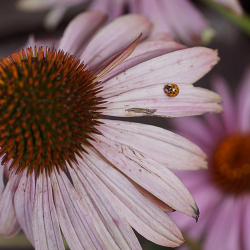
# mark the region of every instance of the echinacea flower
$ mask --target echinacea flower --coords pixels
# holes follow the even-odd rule
[[[160,40],[162,35],[146,39],[151,29],[151,24],[145,16],[134,14],[120,17],[106,26],[102,26],[105,21],[105,15],[95,12],[86,12],[76,17],[69,25],[55,48],[35,47],[35,41],[31,41],[33,47],[16,52],[0,61],[0,66],[1,158],[1,164],[0,234],[7,237],[14,236],[21,227],[36,250],[64,249],[61,231],[71,250],[92,249],[141,249],[132,229],[157,244],[174,247],[184,242],[180,230],[164,211],[177,210],[197,219],[199,213],[195,201],[184,186],[169,169],[197,169],[206,167],[205,155],[197,146],[184,138],[163,129],[148,125],[110,119],[110,116],[122,117],[143,116],[162,116],[167,117],[196,115],[208,112],[222,112],[219,95],[205,89],[193,87],[193,83],[209,71],[218,61],[217,52],[207,48],[188,48],[171,40]],[[168,96],[169,84],[179,87],[179,94],[175,97]],[[137,45],[140,37],[142,41]]]
[[[189,190],[194,197],[199,207],[201,214],[199,222],[195,226],[191,221],[179,214],[173,214],[172,218],[176,219],[177,223],[180,227],[186,233],[188,237],[194,240],[201,240],[202,244],[204,250],[231,250],[238,249],[244,250],[250,249],[249,227],[250,223],[250,132],[250,68],[248,68],[245,76],[242,82],[237,88],[236,95],[233,97],[225,80],[221,77],[215,78],[213,82],[214,89],[221,95],[224,105],[224,113],[217,115],[206,115],[204,120],[193,118],[176,119],[174,123],[176,130],[182,135],[194,142],[201,147],[208,156],[209,166],[208,170],[202,170],[191,172],[183,171],[176,174]]]
[[[200,11],[188,0],[109,0],[92,0],[89,5],[88,9],[104,12],[109,16],[109,20],[112,20],[123,14],[126,10],[131,13],[141,13],[146,15],[150,18],[154,25],[151,35],[154,35],[160,32],[166,32],[171,34],[172,36],[180,39],[189,45],[194,45],[208,43],[210,42],[214,35],[214,31],[210,27]],[[20,0],[18,3],[18,8],[22,10],[33,11],[41,10],[47,8],[52,8],[45,20],[45,27],[54,29],[61,20],[65,12],[68,7],[79,3],[81,0]],[[85,3],[86,0],[81,1]]]

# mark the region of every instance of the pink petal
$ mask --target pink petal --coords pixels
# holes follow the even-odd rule
[[[230,134],[237,130],[238,125],[237,122],[239,122],[235,118],[236,110],[233,98],[231,92],[227,83],[225,79],[221,77],[217,76],[212,81],[213,85],[213,89],[218,93],[219,93],[223,101],[224,113],[220,114],[223,120],[223,124],[225,128],[226,132]]]
[[[32,220],[33,224],[33,229],[35,248],[39,250],[41,249],[46,250],[50,249],[48,247],[44,222],[43,213],[43,206],[45,205],[43,201],[43,192],[45,192],[45,195],[47,195],[47,191],[46,189],[44,190],[43,187],[43,175],[41,175],[37,178],[36,185],[36,192],[34,198],[33,216]]]
[[[97,178],[94,179],[88,172],[88,167],[82,160],[80,170],[75,165],[75,173],[73,170],[69,169],[75,187],[82,200],[83,203],[86,203],[85,199],[89,199],[89,203],[86,207],[90,214],[92,214],[93,210],[97,212],[94,217],[95,221],[94,222],[99,234],[106,246],[106,249],[136,249],[141,250],[141,247],[133,231],[127,222],[124,216],[118,208],[114,204],[110,199],[110,195],[107,194],[107,190],[106,190],[101,187]],[[106,229],[105,232],[102,229]],[[97,217],[99,217],[97,221]],[[100,230],[101,226],[102,230]]]
[[[33,231],[34,235],[35,249],[39,250],[43,250],[58,249],[58,250],[65,249],[64,246],[61,234],[53,200],[52,190],[50,180],[50,178],[44,173],[37,178],[36,187],[36,192],[34,201],[33,216],[32,220],[33,224]]]
[[[92,178],[100,190],[105,190],[106,195],[109,195],[109,200],[116,206],[120,208],[128,221],[135,230],[148,239],[158,244],[166,246],[177,246],[182,243],[183,239],[179,230],[169,217],[150,202],[139,192],[135,188],[128,179],[102,158],[98,153],[93,150],[88,150],[88,154],[83,155],[84,159],[84,164],[86,163],[90,169],[84,168],[88,175],[88,179]],[[82,164],[83,162],[80,158],[80,164]],[[79,170],[83,171],[82,166]]]
[[[108,108],[106,108],[103,113],[107,115],[123,117],[144,116],[152,116],[175,117],[197,115],[202,114],[207,112],[214,113],[222,112],[223,110],[222,106],[218,104],[222,101],[219,95],[209,90],[195,87],[191,85],[178,84],[180,91],[177,97],[168,97],[164,91],[164,88],[167,83],[156,84],[127,91],[108,98],[104,94],[103,96],[109,102],[102,105]],[[122,89],[117,91],[122,91]]]
[[[235,197],[227,197],[222,203],[219,208],[214,215],[216,218],[213,224],[207,233],[207,237],[205,238],[204,245],[204,250],[219,249],[225,249],[230,250],[241,249],[239,239],[240,241],[240,237],[239,226],[241,213],[242,211],[241,202],[238,198],[236,201]],[[234,216],[232,216],[232,211],[234,211]]]
[[[169,170],[165,167],[148,156],[116,141],[112,141],[100,135],[94,136],[95,141],[91,142],[94,147],[109,161],[122,172],[139,185],[173,208],[190,216],[196,218],[198,211],[196,204],[190,194],[176,176]]]
[[[145,16],[141,15],[135,15],[125,15],[117,19],[106,26],[96,34],[94,38],[89,43],[80,57],[89,67],[91,69],[97,68],[97,67],[116,54],[120,52],[125,48],[142,33],[144,39],[149,33],[151,28],[151,24]]]
[[[187,169],[192,170],[202,168],[206,168],[207,164],[205,160],[206,158],[205,154],[194,144],[184,138],[177,135],[171,132],[158,127],[143,124],[109,120],[101,120],[105,122],[98,128],[104,137],[108,139],[128,146],[132,149],[137,150],[162,164],[168,168],[173,169]]]
[[[11,237],[17,234],[20,229],[20,227],[15,213],[14,202],[14,198],[15,192],[19,184],[20,179],[22,174],[18,174],[12,173],[8,182],[1,197],[0,202],[0,222],[1,220],[0,227],[0,235],[4,236],[5,237]]]
[[[68,244],[71,250],[96,249],[106,249],[100,237],[96,231],[96,229],[90,216],[86,209],[83,205],[81,199],[74,189],[74,188],[64,173],[62,171],[59,176],[57,173],[52,172],[51,176],[51,180],[53,184],[53,189],[55,206],[61,229]]]
[[[34,247],[34,239],[32,227],[32,211],[34,198],[35,190],[35,178],[34,171],[31,175],[30,173],[27,177],[27,172],[28,171],[24,170],[18,187],[15,193],[14,200],[16,215],[19,223],[22,229],[25,233],[27,237]]]
[[[139,64],[112,78],[106,82],[103,87],[102,96],[106,98],[112,96],[117,95],[126,91],[161,83],[173,83],[178,85],[181,84],[192,84],[198,80],[208,72],[218,61],[217,52],[207,48],[196,47],[194,48],[190,48],[177,51],[157,57]]]
[[[244,212],[246,212],[242,215],[244,216],[242,228],[243,239],[243,243],[244,249],[250,249],[250,239],[249,235],[250,229],[250,208],[249,210],[250,204],[249,195],[247,195],[244,200],[244,205],[243,203],[244,208]]]
[[[158,40],[160,41],[155,40],[151,41],[143,42],[136,46],[136,47],[132,55],[119,65],[113,70],[101,79],[103,82],[117,75],[131,67],[143,62],[164,54],[170,53],[174,51],[186,48],[186,46],[180,44],[173,41],[166,41]]]
[[[208,23],[199,11],[190,1],[186,0],[173,1],[169,1],[161,0],[162,8],[161,12],[164,12],[166,18],[166,22],[170,25],[172,30],[173,30],[174,34],[186,43],[191,45],[195,45],[207,42],[203,40],[203,32],[211,32],[208,38],[208,42],[212,38],[214,34],[211,30]]]
[[[174,129],[174,131],[199,145],[200,145],[199,142],[203,143],[201,144],[206,144],[208,147],[213,148],[216,144],[217,138],[213,137],[212,131],[211,130],[204,121],[203,121],[197,117],[184,117],[186,118],[181,118],[171,119],[171,123]]]
[[[249,96],[250,90],[250,67],[248,67],[245,72],[242,80],[240,84],[239,91],[237,91],[237,111],[236,113],[238,116],[239,129],[241,132],[248,133],[250,132],[250,100]]]
[[[85,12],[80,14],[73,19],[68,25],[60,41],[58,48],[64,50],[64,51],[74,55],[79,50],[81,46],[87,42],[95,33],[106,20],[106,15],[103,14],[98,12],[93,11],[91,12]]]
[[[220,115],[209,114],[205,114],[204,117],[207,124],[210,129],[211,132],[213,136],[217,138],[225,136],[225,129],[224,129]],[[223,103],[223,100],[222,101]]]

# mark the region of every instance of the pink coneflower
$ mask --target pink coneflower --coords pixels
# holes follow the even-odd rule
[[[223,109],[218,103],[222,99],[214,92],[200,88],[196,88],[191,85],[209,71],[218,61],[217,52],[206,48],[188,48],[173,41],[158,40],[161,36],[145,39],[151,30],[151,24],[145,16],[136,14],[124,16],[101,28],[106,16],[96,12],[88,12],[79,15],[70,23],[55,49],[51,48],[34,47],[19,51],[1,60],[0,67],[1,156],[1,179],[0,186],[3,191],[0,201],[0,234],[7,237],[14,236],[21,227],[36,249],[64,249],[61,233],[62,232],[71,250],[90,249],[141,249],[132,228],[148,239],[160,245],[175,247],[184,241],[178,228],[164,211],[177,210],[197,219],[199,213],[195,201],[180,181],[169,169],[197,169],[206,167],[205,155],[197,146],[184,138],[163,129],[148,125],[108,119],[112,117],[155,116],[169,117],[195,115],[207,112],[219,112]],[[142,41],[136,46],[140,37]],[[76,58],[69,54],[77,54]]]
[[[169,32],[173,37],[178,38],[185,42],[186,44],[193,45],[208,43],[214,37],[214,31],[212,30],[200,11],[188,0],[109,0],[92,0],[87,9],[99,11],[106,13],[111,20],[123,14],[126,10],[131,13],[141,13],[146,15],[150,18],[154,25],[151,35],[161,32]],[[48,28],[54,28],[61,20],[67,8],[70,6],[86,2],[86,0],[20,0],[18,3],[18,8],[28,11],[34,11],[51,8],[51,10],[45,20],[45,26]]]
[[[189,237],[196,240],[202,240],[202,249],[207,250],[239,249],[244,250],[250,249],[249,227],[250,219],[250,122],[250,101],[249,97],[250,89],[250,69],[249,67],[243,81],[239,86],[234,101],[227,84],[223,78],[215,78],[213,84],[214,88],[222,97],[225,111],[220,115],[206,115],[204,121],[194,118],[175,119],[174,125],[179,133],[186,137],[201,147],[208,154],[209,170],[191,172],[184,171],[176,174],[186,186],[194,197],[201,211],[201,216],[199,222],[195,225],[189,220],[178,214],[172,216],[178,223],[182,230],[186,232]]]

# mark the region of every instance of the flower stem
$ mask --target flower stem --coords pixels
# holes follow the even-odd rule
[[[212,8],[218,12],[222,15],[230,20],[242,29],[246,34],[250,36],[250,17],[249,15],[245,13],[240,17],[238,17],[229,10],[226,9],[217,3],[214,2],[210,0],[200,0],[204,3]]]

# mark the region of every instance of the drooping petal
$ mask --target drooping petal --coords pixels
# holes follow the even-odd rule
[[[121,51],[125,48],[143,32],[143,37],[147,37],[151,29],[151,25],[146,17],[142,15],[130,14],[132,15],[125,15],[117,19],[106,26],[102,30],[96,34],[87,46],[84,51],[80,57],[80,59],[85,61],[89,68],[92,69],[96,68],[101,65],[105,61]]]
[[[124,92],[135,89],[161,83],[185,84],[188,85],[192,84],[198,80],[203,76],[218,62],[217,51],[206,48],[198,47],[194,48],[190,48],[177,51],[157,57],[137,65],[121,73],[107,81],[103,86],[102,96],[106,98],[117,95]]]
[[[64,173],[61,172],[60,175],[56,173],[52,172],[51,176],[51,180],[53,189],[55,206],[61,229],[69,246],[71,250],[98,249],[106,249],[104,244],[98,234],[91,218],[81,201],[81,199],[74,189],[74,188]]]
[[[219,249],[230,249],[228,250],[240,249],[240,234],[239,229],[240,217],[242,212],[242,208],[239,203],[235,199],[235,197],[229,197],[225,198],[219,208],[214,215],[216,218],[213,224],[209,230],[209,233],[205,239],[204,244],[204,250]],[[232,217],[232,211],[236,212]]]
[[[64,51],[74,55],[82,45],[86,43],[94,34],[106,20],[106,15],[103,14],[98,12],[93,11],[91,12],[86,12],[82,13],[77,16],[70,22],[65,30],[63,35],[60,41],[58,48],[64,50]]]
[[[0,227],[0,235],[4,236],[5,237],[11,237],[15,235],[19,231],[20,227],[16,216],[14,204],[14,198],[15,192],[19,184],[20,178],[21,178],[21,174],[15,174],[15,172],[13,172],[10,176],[9,180],[5,188],[0,200],[0,222],[1,220]]]
[[[56,214],[55,207],[53,200],[52,188],[51,186],[50,177],[46,175],[45,171],[43,174],[39,175],[37,179],[36,186],[36,190],[34,202],[33,215],[32,221],[33,223],[33,231],[34,235],[35,249],[40,250],[61,250],[65,249],[63,242],[61,233],[59,227],[58,219]]]
[[[35,177],[34,172],[30,174],[27,177],[27,170],[25,169],[22,174],[22,177],[20,181],[14,197],[14,201],[16,214],[18,221],[22,229],[25,233],[27,237],[34,247],[34,239],[32,225],[32,213],[33,205],[35,190]]]
[[[143,42],[136,46],[136,47],[133,53],[128,58],[109,73],[101,79],[104,83],[107,79],[109,79],[117,75],[131,67],[132,67],[138,64],[151,59],[158,56],[172,52],[178,50],[186,48],[187,47],[183,45],[172,41],[152,40],[154,41],[147,41]]]
[[[209,114],[205,114],[204,117],[207,124],[210,129],[212,135],[218,139],[219,137],[223,137],[225,133],[225,129],[223,128],[222,121],[220,115]],[[223,103],[223,100],[222,101]]]
[[[207,112],[214,113],[218,113],[223,111],[221,104],[220,106],[221,99],[219,95],[209,90],[195,87],[191,85],[178,84],[180,91],[177,97],[168,97],[164,91],[164,88],[167,83],[166,83],[156,84],[127,91],[123,93],[106,98],[107,103],[103,104],[103,106],[107,107],[103,113],[107,115],[124,117],[143,116],[152,116],[175,117],[197,115],[203,114]]]
[[[208,147],[213,148],[217,140],[217,138],[213,137],[212,131],[211,130],[202,120],[197,117],[185,117],[183,118],[179,118],[171,119],[170,122],[174,128],[175,132],[188,139],[191,140],[198,145],[204,145],[204,144]],[[218,138],[219,140],[222,138]]]
[[[197,218],[199,212],[195,202],[190,194],[184,186],[173,173],[161,164],[148,156],[126,145],[120,143],[116,141],[112,141],[100,135],[93,136],[95,140],[91,142],[94,147],[109,161],[122,172],[138,184],[164,202],[176,210],[180,211],[192,217]]]
[[[182,137],[181,137],[176,134],[158,127],[143,124],[119,121],[111,120],[107,120],[103,119],[104,123],[98,128],[102,135],[110,140],[129,146],[131,149],[135,149],[159,162],[170,169],[177,169],[182,170],[186,169],[193,170],[201,168],[206,168],[207,164],[205,160],[206,158],[205,154],[196,145]]]
[[[83,202],[85,203],[84,199],[91,199],[88,203],[88,208],[86,207],[92,217],[99,234],[106,246],[106,249],[136,249],[140,250],[142,249],[134,233],[129,225],[126,220],[124,216],[116,205],[111,201],[110,196],[104,188],[100,186],[98,181],[92,178],[88,173],[87,166],[82,160],[80,169],[75,165],[75,172],[69,168],[70,172],[74,185]],[[97,213],[93,218],[91,215],[94,209]],[[99,219],[97,222],[97,214],[99,214]],[[106,229],[106,232],[105,232],[101,229]],[[92,202],[91,206],[90,202]]]
[[[246,249],[250,249],[250,240],[249,236],[250,226],[250,212],[249,208],[250,204],[249,195],[247,195],[244,200],[244,202],[243,206],[245,211],[244,212],[243,216],[244,216],[242,228],[243,240],[244,243],[243,244],[245,248]]]
[[[119,206],[128,221],[135,230],[148,239],[158,244],[165,246],[177,246],[182,243],[183,239],[179,230],[170,218],[163,212],[155,206],[140,193],[128,179],[107,162],[94,150],[88,149],[88,154],[83,154],[84,162],[79,158],[79,164],[87,164],[89,168],[84,168],[85,171],[90,179],[92,179],[96,186],[98,186],[100,190],[105,190],[105,194],[109,196],[109,198],[115,206]],[[79,167],[82,172],[84,167]]]
[[[207,170],[201,169],[203,170],[193,171],[177,171],[173,170],[174,174],[175,174],[180,178],[182,182],[188,190],[194,190],[198,188],[203,183],[205,183],[205,186],[207,183],[211,183],[209,181],[209,177],[207,174]]]

